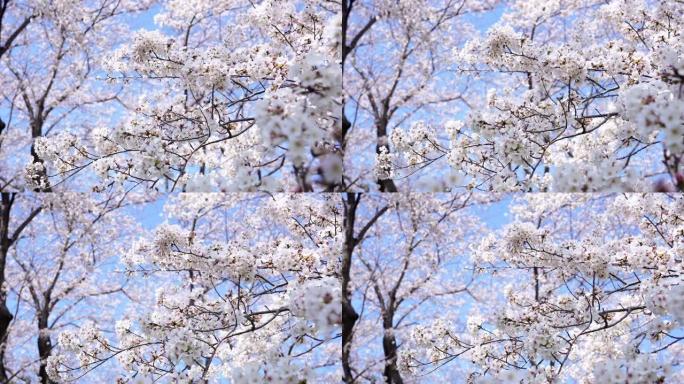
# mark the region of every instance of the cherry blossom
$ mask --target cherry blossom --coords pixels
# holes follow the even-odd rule
[[[97,126],[87,135],[66,134],[53,138],[40,138],[36,144],[37,156],[49,164],[47,171],[30,168],[27,175],[44,172],[56,180],[70,179],[85,169],[93,170],[99,181],[94,188],[99,189],[112,182],[191,191],[260,191],[335,189],[343,184],[343,171],[338,164],[344,154],[336,137],[341,90],[341,73],[339,65],[339,10],[332,1],[272,1],[255,2],[243,1],[164,1],[154,17],[157,29],[136,31],[128,35],[128,41],[110,53],[102,67],[107,81],[99,79],[103,89],[118,87],[123,90],[117,98],[121,105],[120,118],[106,125]]]
[[[323,379],[334,372],[319,371],[314,368],[337,363],[339,344],[335,343],[341,321],[341,295],[339,277],[340,222],[335,219],[340,210],[339,201],[334,195],[327,197],[280,195],[271,197],[234,194],[181,194],[170,199],[165,206],[167,222],[156,227],[150,235],[136,241],[122,260],[131,279],[154,280],[159,285],[148,308],[134,308],[116,322],[116,337],[106,335],[100,325],[90,324],[59,334],[60,351],[49,359],[49,372],[55,380],[72,381],[89,374],[101,365],[115,360],[121,368],[119,378],[125,382],[136,380],[150,380],[166,382],[211,382],[219,380],[241,383],[266,381],[284,383]]]
[[[598,2],[580,0],[564,2],[532,1],[515,1],[506,6],[503,17],[482,36],[470,39],[462,45],[452,45],[452,55],[461,75],[450,82],[454,87],[475,77],[481,86],[466,102],[470,108],[457,120],[458,128],[449,120],[416,116],[406,119],[391,132],[389,150],[378,155],[378,166],[384,176],[400,180],[422,172],[441,178],[444,163],[462,175],[461,187],[500,191],[547,191],[564,192],[676,190],[681,188],[684,105],[682,93],[682,3],[672,2],[622,0]],[[404,106],[397,100],[397,109]]]
[[[459,359],[473,363],[467,372],[477,382],[493,382],[508,380],[535,383],[575,381],[580,382],[618,382],[643,383],[676,381],[675,363],[681,334],[681,264],[682,196],[661,194],[639,195],[554,194],[551,200],[547,194],[527,194],[518,196],[510,210],[515,216],[512,222],[498,231],[483,237],[471,255],[482,281],[481,289],[498,288],[495,295],[481,296],[467,316],[467,326],[462,329],[457,321],[438,321],[416,327],[401,359],[406,374],[418,374],[428,367]],[[472,290],[477,297],[478,289],[475,284]],[[496,275],[496,283],[488,279]]]

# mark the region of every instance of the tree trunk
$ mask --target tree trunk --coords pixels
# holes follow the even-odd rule
[[[347,193],[347,200],[345,203],[345,217],[344,221],[345,239],[345,246],[342,264],[342,361],[345,383],[352,383],[353,381],[350,358],[350,352],[353,335],[353,329],[359,317],[352,305],[351,300],[351,292],[349,292],[350,275],[353,251],[355,245],[354,232],[355,217],[359,194]]]
[[[377,142],[376,147],[376,154],[379,154],[383,152],[389,154],[390,150],[388,142],[387,131],[388,119],[383,117],[383,118],[376,122],[376,138]],[[378,179],[377,182],[379,186],[381,192],[397,192],[397,187],[392,179]]]
[[[9,237],[9,226],[10,212],[13,200],[10,194],[5,192],[1,194],[0,217],[0,287],[5,282],[5,268],[7,256],[11,240]],[[7,339],[8,337],[8,329],[13,318],[12,314],[9,310],[6,303],[6,296],[4,292],[0,291],[0,382],[4,383],[8,382],[4,360]]]
[[[394,334],[393,321],[394,314],[391,309],[387,314],[383,316],[383,348],[385,360],[385,366],[384,375],[387,384],[404,384],[397,366],[397,347],[396,338]]]
[[[50,339],[48,322],[49,314],[47,310],[43,310],[38,316],[38,335],[37,344],[40,360],[39,375],[41,384],[55,384],[49,377],[46,370],[47,364],[47,359],[50,355],[52,348],[51,339]]]
[[[8,383],[8,378],[6,372],[6,368],[4,364],[4,359],[6,347],[6,343],[8,338],[8,329],[12,320],[13,320],[13,316],[6,305],[6,299],[5,295],[1,295],[0,298],[0,382],[4,383]]]
[[[36,188],[35,191],[38,192],[52,192],[51,187],[48,182],[47,171],[45,167],[44,161],[40,158],[35,150],[35,140],[40,137],[42,137],[42,127],[44,122],[42,118],[36,118],[31,123],[32,137],[34,141],[31,146],[30,150],[34,164],[41,164],[43,167],[42,171],[37,175],[37,180],[41,185],[45,185],[44,187]]]

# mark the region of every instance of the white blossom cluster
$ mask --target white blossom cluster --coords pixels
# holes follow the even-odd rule
[[[236,383],[260,382],[291,383],[314,378],[313,362],[307,360],[307,352],[326,342],[331,342],[341,322],[341,297],[338,266],[337,225],[331,218],[337,203],[334,199],[311,197],[280,196],[275,201],[238,195],[208,194],[181,194],[167,204],[167,223],[157,227],[149,238],[142,238],[133,245],[123,260],[130,275],[145,279],[154,278],[159,284],[154,299],[145,311],[133,311],[116,323],[116,337],[105,336],[96,326],[86,326],[60,334],[59,352],[50,357],[51,375],[57,380],[69,380],[113,357],[127,373],[122,379],[195,383],[204,380],[229,380]],[[235,218],[223,226],[216,223],[228,211]],[[234,231],[234,235],[226,240],[224,230]]]
[[[387,383],[666,384],[684,381],[684,0],[0,0],[0,383],[241,384]]]
[[[470,371],[473,378],[483,382],[507,382],[542,383],[571,381],[649,383],[675,380],[677,349],[667,349],[681,340],[682,320],[682,232],[684,228],[684,198],[680,195],[638,195],[554,194],[551,200],[547,194],[526,194],[517,198],[510,211],[516,215],[510,224],[484,238],[473,250],[473,261],[482,277],[494,272],[500,280],[501,294],[482,296],[483,302],[471,309],[465,329],[452,322],[441,320],[414,328],[400,359],[406,375],[420,374],[425,366],[459,358],[471,361],[476,368]]]
[[[412,122],[403,123],[409,128],[395,127],[390,135],[391,158],[386,154],[378,154],[378,162],[384,176],[398,179],[419,171],[440,177],[443,172],[437,164],[442,157],[456,171],[473,178],[470,187],[498,191],[534,191],[585,192],[618,190],[629,191],[651,191],[658,184],[652,175],[669,175],[667,189],[677,188],[682,176],[680,166],[684,142],[684,104],[682,66],[684,52],[682,42],[684,8],[681,3],[643,0],[615,0],[601,4],[579,0],[568,2],[522,1],[510,3],[501,19],[482,37],[469,40],[461,47],[452,47],[463,78],[468,79],[475,74],[483,80],[493,82],[482,86],[489,92],[481,104],[469,99],[470,110],[466,118],[458,121],[458,130],[450,120],[431,123],[431,135],[417,136]]]
[[[123,87],[124,93],[118,97],[126,111],[115,125],[97,127],[86,137],[65,133],[36,139],[37,156],[48,165],[48,176],[57,181],[70,178],[86,169],[92,169],[99,180],[96,190],[111,182],[146,183],[153,186],[170,181],[172,187],[192,191],[310,190],[315,184],[336,185],[342,182],[340,145],[336,140],[341,92],[341,70],[339,64],[341,20],[338,7],[328,7],[325,1],[264,1],[255,6],[246,1],[221,1],[165,2],[155,19],[159,29],[138,31],[103,64],[110,84]],[[29,167],[26,178],[33,180],[37,172]],[[227,34],[221,24],[235,24]]]

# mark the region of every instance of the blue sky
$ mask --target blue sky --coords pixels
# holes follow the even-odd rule
[[[163,209],[164,205],[168,199],[168,196],[160,196],[156,201],[138,206],[133,206],[128,208],[128,213],[135,217],[145,230],[152,230],[157,226],[163,222]]]
[[[508,212],[508,208],[512,199],[512,195],[508,195],[497,203],[473,207],[472,211],[493,231],[502,227],[510,221],[510,218]]]
[[[128,18],[128,24],[133,32],[140,29],[153,29],[156,27],[154,23],[154,17],[159,11],[161,7],[157,3],[148,11],[138,13]]]

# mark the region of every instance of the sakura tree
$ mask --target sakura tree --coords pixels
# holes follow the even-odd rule
[[[49,359],[49,373],[54,380],[69,382],[91,377],[101,365],[114,361],[120,369],[108,379],[123,382],[213,382],[228,380],[232,383],[272,382],[277,383],[335,381],[339,359],[339,326],[341,319],[339,268],[343,237],[340,201],[337,195],[305,195],[181,194],[170,199],[165,206],[166,221],[135,243],[123,260],[132,279],[152,280],[157,287],[156,299],[147,306],[136,307],[117,320],[114,336],[103,332],[113,321],[103,324],[91,323],[61,334],[58,339],[59,353]]]
[[[582,192],[614,190],[639,191],[682,189],[683,177],[681,161],[684,150],[684,97],[682,90],[684,67],[682,41],[684,6],[681,1],[622,0],[608,1],[521,1],[508,2],[501,19],[480,38],[471,39],[462,47],[452,45],[452,61],[457,62],[461,77],[479,79],[487,98],[469,98],[470,111],[437,121],[423,116],[408,119],[390,133],[390,152],[379,154],[377,168],[398,180],[419,170],[443,181],[450,177],[443,164],[462,177],[455,185],[484,190]],[[421,76],[415,76],[414,84],[419,84]]]
[[[511,223],[485,237],[473,248],[472,259],[475,264],[479,282],[488,294],[475,294],[479,300],[462,316],[466,321],[460,324],[441,321],[417,327],[401,358],[406,374],[420,374],[436,366],[467,376],[473,382],[491,383],[506,382],[537,383],[568,382],[590,383],[601,382],[655,383],[681,381],[682,325],[681,259],[683,246],[684,196],[660,194],[592,195],[565,194],[561,195],[528,194],[517,196],[510,209],[514,216]]]
[[[29,382],[52,383],[46,372],[47,358],[52,354],[57,332],[86,320],[101,322],[111,316],[119,301],[124,298],[125,276],[110,273],[109,267],[123,251],[131,233],[136,227],[129,217],[121,213],[123,202],[119,194],[102,195],[96,198],[81,194],[3,194],[2,247],[2,342],[0,346],[0,378],[5,382]]]
[[[684,255],[684,11],[683,0],[27,0],[0,0],[0,382],[17,383],[347,383],[666,383],[683,381],[684,293],[681,268]]]
[[[161,1],[153,16],[157,28],[127,34],[127,43],[107,53],[103,77],[112,87],[123,88],[118,121],[98,124],[86,135],[68,135],[37,141],[38,156],[49,163],[53,170],[49,175],[57,180],[68,179],[86,169],[93,171],[99,179],[98,189],[110,183],[145,184],[149,188],[182,189],[189,191],[225,191],[332,190],[344,188],[343,151],[339,141],[339,116],[341,81],[339,58],[340,3],[329,0],[253,1],[241,0],[209,1],[172,1]]]
[[[83,136],[101,117],[111,114],[111,104],[120,90],[113,87],[104,88],[96,76],[107,56],[120,41],[127,27],[120,18],[147,7],[148,1],[126,1],[92,0],[76,2],[68,1],[32,1],[2,0],[0,7],[0,191],[19,191],[29,189],[50,191],[53,185],[48,177],[44,159],[38,155],[40,141],[63,142],[67,136]],[[70,161],[64,152],[65,161]]]
[[[8,295],[6,289],[1,288],[6,286],[7,274],[6,274],[10,250],[18,240],[24,230],[39,213],[43,208],[39,205],[29,205],[29,209],[24,208],[21,217],[17,214],[19,203],[17,201],[17,195],[3,192],[1,195],[0,216],[0,328],[0,379],[6,381],[9,375],[6,368],[4,359],[9,333],[9,328],[14,317],[7,304]]]
[[[396,143],[390,145],[389,134],[424,115],[435,120],[447,110],[451,113],[470,104],[470,79],[457,79],[453,75],[458,63],[452,51],[475,35],[475,27],[467,17],[491,9],[500,2],[496,0],[462,1],[448,0],[395,1],[374,0],[344,0],[343,43],[344,90],[347,101],[345,105],[343,129],[364,154],[368,154],[368,142],[377,156],[377,166],[367,159],[358,183],[370,188],[374,182],[380,191],[397,192],[397,184],[393,179],[404,179],[403,171],[416,172],[393,160],[398,155],[392,152],[404,150]],[[441,183],[433,183],[424,180],[418,189],[437,189],[442,191],[452,186],[452,179]],[[416,147],[416,152],[408,155],[418,159],[423,151]],[[425,162],[418,160],[411,165],[420,166]]]
[[[345,314],[344,323],[349,329],[343,329],[343,357],[344,379],[345,383],[366,382],[402,383],[409,380],[401,371],[398,359],[415,325],[427,323],[433,318],[432,310],[458,318],[457,303],[468,295],[474,274],[467,258],[463,258],[470,242],[482,236],[483,224],[469,209],[497,199],[497,196],[462,193],[433,195],[409,194],[380,194],[366,195],[354,200],[350,197],[345,202],[348,210],[356,204],[360,230],[354,230],[361,234],[352,254],[350,280],[346,292],[356,317]]]

